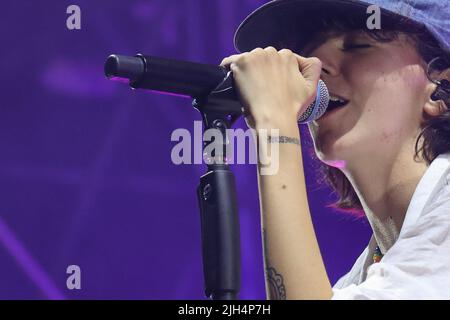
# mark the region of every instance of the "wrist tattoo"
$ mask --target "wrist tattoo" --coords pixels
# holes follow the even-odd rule
[[[268,143],[289,143],[299,145],[301,145],[300,139],[292,137],[282,136],[268,136]]]
[[[276,269],[269,264],[268,246],[267,235],[264,227],[262,231],[263,235],[265,254],[265,258],[266,268],[265,272],[268,286],[269,299],[274,300],[286,300],[286,289],[284,283],[283,276],[279,273],[278,273]]]

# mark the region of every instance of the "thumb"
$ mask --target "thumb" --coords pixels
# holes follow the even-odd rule
[[[301,72],[308,85],[315,90],[318,84],[321,74],[322,68],[322,64],[321,60],[315,57],[306,58],[299,55],[295,54]]]

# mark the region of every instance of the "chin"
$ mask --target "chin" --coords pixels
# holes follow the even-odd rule
[[[328,160],[323,162],[329,166],[339,169],[343,170],[344,169],[347,167],[347,162],[344,160]]]
[[[318,159],[322,162],[329,166],[335,167],[340,169],[344,169],[347,163],[346,158],[344,155],[344,150],[342,147],[342,143],[334,139],[329,139],[325,141],[323,140],[314,141],[315,152]]]
[[[325,164],[329,166],[334,167],[339,169],[343,169],[346,168],[347,161],[343,159],[341,159],[335,156],[323,154],[325,153],[318,151],[316,151],[316,154],[319,160]]]
[[[315,153],[318,159],[322,162],[329,166],[335,167],[341,169],[345,168],[347,163],[348,162],[344,159],[348,159],[349,151],[354,154],[355,144],[352,142],[356,142],[352,139],[349,140],[349,136],[347,134],[343,136],[336,136],[336,133],[328,130],[320,130],[317,126],[311,125],[310,128],[311,137],[314,144]]]

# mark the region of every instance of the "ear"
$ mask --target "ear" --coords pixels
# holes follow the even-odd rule
[[[438,116],[444,113],[448,110],[448,108],[443,100],[440,100],[434,101],[431,97],[436,90],[438,86],[434,83],[429,83],[426,89],[427,99],[424,106],[424,113],[429,116],[434,117]]]

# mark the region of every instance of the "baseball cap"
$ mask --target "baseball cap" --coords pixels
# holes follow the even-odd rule
[[[402,23],[418,27],[425,27],[436,40],[443,50],[450,53],[450,4],[448,0],[373,0],[369,1],[349,0],[275,0],[267,3],[250,14],[240,25],[235,34],[234,40],[235,48],[240,52],[250,51],[257,47],[273,46],[278,49],[285,47],[286,41],[294,35],[298,43],[306,44],[317,27],[315,21],[329,17],[351,18],[361,24],[361,27],[367,27],[367,20],[370,16],[366,9],[373,4],[379,7],[381,15],[381,29],[383,29],[383,24]]]

